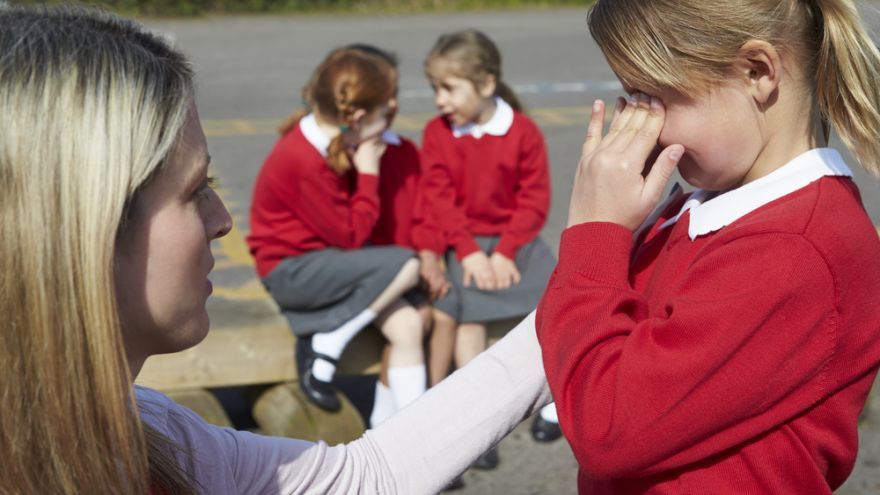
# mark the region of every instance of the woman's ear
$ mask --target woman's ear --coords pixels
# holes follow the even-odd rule
[[[737,74],[745,77],[749,86],[748,90],[757,103],[762,107],[774,100],[783,72],[782,61],[778,50],[772,45],[764,41],[750,40],[741,46],[734,63],[734,69]]]
[[[495,75],[490,74],[485,77],[482,83],[475,87],[482,98],[489,98],[495,95],[497,87],[497,80]]]

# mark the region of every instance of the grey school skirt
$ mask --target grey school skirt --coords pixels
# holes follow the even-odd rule
[[[539,237],[518,249],[515,263],[521,275],[521,281],[507,289],[492,291],[479,290],[473,283],[470,287],[463,287],[463,269],[453,250],[449,250],[445,255],[447,274],[452,286],[447,296],[434,302],[434,307],[446,313],[460,323],[479,323],[525,315],[536,307],[545,289],[556,263],[555,255],[545,241]],[[483,251],[490,255],[500,237],[478,236],[474,238]]]
[[[335,329],[363,311],[387,288],[406,262],[415,256],[413,251],[395,246],[370,246],[354,250],[343,250],[332,248],[318,250],[282,260],[262,281],[270,294],[278,304],[296,336],[306,336]]]

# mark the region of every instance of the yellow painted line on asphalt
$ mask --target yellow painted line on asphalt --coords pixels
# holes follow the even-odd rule
[[[269,135],[277,133],[277,127],[284,118],[233,119],[204,119],[202,122],[206,135],[210,137],[229,137],[240,136]],[[590,113],[590,106],[575,106],[573,107],[527,108],[526,113],[540,126],[546,127],[561,126],[586,126]],[[422,113],[403,114],[396,116],[393,128],[402,131],[421,131],[427,122],[437,114],[432,111]]]

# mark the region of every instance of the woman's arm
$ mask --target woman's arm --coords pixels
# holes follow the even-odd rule
[[[142,415],[145,420],[191,454],[179,453],[177,458],[186,471],[193,475],[206,493],[325,494],[379,493],[408,495],[436,493],[471,464],[474,459],[500,440],[518,424],[551,400],[545,379],[535,330],[533,313],[495,345],[377,428],[352,443],[330,447],[325,444],[262,436],[209,425],[193,413],[155,392],[150,392],[165,401],[166,412],[151,406]],[[143,388],[138,395],[143,410]]]

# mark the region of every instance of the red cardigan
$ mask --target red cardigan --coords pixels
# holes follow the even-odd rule
[[[438,252],[445,251],[445,245],[454,247],[459,260],[479,249],[473,237],[477,235],[501,236],[495,250],[511,259],[515,258],[517,249],[537,237],[545,222],[549,210],[550,188],[546,148],[540,131],[534,123],[522,114],[515,112],[511,128],[504,136],[484,135],[479,139],[472,136],[455,137],[448,122],[441,116],[429,122],[424,132],[422,147],[423,187],[428,212],[443,230],[445,237],[444,249],[433,248]],[[432,245],[427,240],[421,245]]]
[[[330,247],[353,249],[361,247],[366,243],[411,245],[412,218],[416,201],[419,168],[418,153],[412,142],[404,139],[400,146],[388,145],[380,163],[380,176],[356,173],[355,169],[339,176],[327,166],[325,159],[296,126],[278,141],[264,163],[255,183],[250,216],[250,233],[246,240],[256,261],[258,274],[265,277],[284,258]]]
[[[592,494],[769,493],[792,494],[830,494],[850,474],[857,452],[857,419],[875,377],[880,353],[880,243],[851,179],[823,178],[757,209],[724,228],[691,241],[687,233],[690,214],[686,213],[671,228],[656,228],[679,210],[674,205],[659,219],[644,241],[633,247],[632,232],[616,224],[586,223],[567,229],[562,236],[559,263],[539,307],[536,324],[548,380],[558,408],[561,426],[579,462],[579,492]]]

